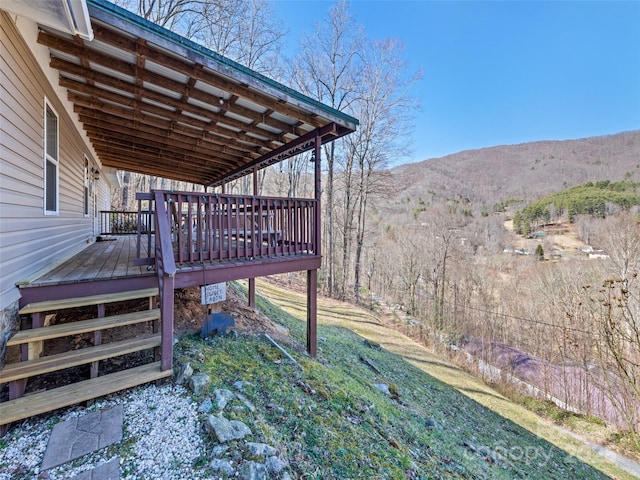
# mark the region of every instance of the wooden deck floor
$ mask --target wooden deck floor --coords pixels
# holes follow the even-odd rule
[[[134,266],[134,260],[136,256],[136,235],[110,237],[115,240],[95,242],[65,262],[29,283],[29,286],[38,286],[57,285],[106,280],[113,280],[155,275],[155,271],[147,270],[146,266]]]
[[[21,285],[21,307],[30,303],[82,296],[112,293],[158,287],[157,273],[154,268],[149,268],[145,265],[137,266],[133,263],[136,258],[137,240],[136,235],[111,237],[115,240],[95,242],[65,262],[26,284]],[[295,271],[315,270],[320,268],[321,257],[307,254],[279,255],[254,259],[240,258],[213,261],[187,262],[177,265],[174,288],[178,288],[224,282],[245,278],[251,278]],[[141,256],[146,257],[146,252]]]

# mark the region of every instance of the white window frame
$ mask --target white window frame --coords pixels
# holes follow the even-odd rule
[[[91,188],[90,170],[88,157],[85,154],[83,163],[84,167],[83,172],[83,213],[84,217],[90,217],[91,215],[90,209],[92,189]]]
[[[44,192],[43,203],[44,215],[59,215],[59,142],[60,138],[59,131],[59,115],[45,97],[44,102],[44,116],[43,123],[44,139],[43,180]],[[56,142],[55,151],[55,158],[49,154],[48,141],[48,126],[47,115],[49,111],[54,115],[56,120],[55,130],[55,138]],[[50,162],[55,168],[55,205],[53,209],[49,208],[48,201],[48,186],[50,179],[48,178],[47,167]]]

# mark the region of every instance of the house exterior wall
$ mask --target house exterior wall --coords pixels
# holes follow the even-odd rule
[[[25,18],[12,16],[0,10],[0,130],[0,312],[4,312],[0,320],[0,347],[3,343],[1,324],[8,311],[13,311],[20,294],[16,284],[33,278],[37,273],[60,263],[95,240],[95,212],[109,206],[111,188],[102,178],[96,180],[90,175],[92,197],[89,201],[89,215],[84,215],[85,155],[90,166],[99,170],[100,166],[75,115],[70,114],[71,107],[57,84],[52,85],[51,81],[57,81],[57,72],[52,71],[48,65],[48,56],[37,43],[37,26]],[[59,161],[58,212],[54,215],[44,213],[44,121],[45,99],[58,115],[59,137]]]

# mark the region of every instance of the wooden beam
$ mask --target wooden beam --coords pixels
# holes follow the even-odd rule
[[[93,140],[100,140],[109,141],[116,139],[135,143],[136,145],[157,148],[164,150],[198,159],[207,164],[234,165],[240,165],[244,159],[241,152],[236,152],[232,151],[228,154],[223,151],[230,151],[222,146],[216,145],[212,145],[208,148],[202,147],[195,142],[191,144],[170,138],[164,138],[160,135],[148,133],[138,130],[131,130],[127,131],[126,128],[104,122],[101,122],[99,126],[92,123],[85,123],[84,128],[90,135]],[[249,155],[248,159],[253,158]]]
[[[142,98],[146,98],[160,104],[171,106],[176,114],[182,116],[183,112],[187,112],[209,120],[212,124],[223,123],[243,132],[252,132],[278,142],[284,141],[282,134],[276,134],[271,131],[257,126],[260,121],[244,122],[183,100],[179,100],[169,96],[125,82],[115,79],[117,82],[110,82],[108,78],[114,78],[106,75],[97,74],[90,76],[92,80],[95,79],[99,82],[113,88],[132,95],[132,98],[115,92],[94,86],[65,77],[61,76],[59,82],[61,86],[83,94],[89,95],[108,100],[130,107],[137,105],[141,107],[152,106],[148,103],[142,102]],[[51,61],[51,65],[58,63]],[[92,71],[84,71],[85,74]],[[78,72],[73,74],[82,74]],[[70,68],[67,70],[75,70]]]
[[[117,161],[118,166],[125,170],[131,167],[135,171],[146,168],[153,171],[177,174],[201,179],[217,172],[223,172],[226,170],[222,167],[214,168],[205,168],[196,164],[192,158],[178,157],[162,152],[154,152],[132,145],[106,141],[94,141],[93,144],[97,152],[107,160]]]
[[[233,127],[233,123],[238,123],[244,127],[244,131],[253,133],[251,128],[241,122],[227,122],[223,119],[208,119],[209,121],[200,120],[182,113],[174,107],[165,108],[112,92],[64,78],[60,80],[62,86],[75,89],[68,94],[69,100],[75,103],[93,106],[105,103],[103,99],[125,108],[120,112],[128,118],[136,118],[144,114],[152,114],[158,117],[177,122],[189,124],[204,130],[215,128],[218,132],[228,131],[233,132],[233,130],[222,128],[220,122]],[[245,136],[245,140],[254,143],[258,140],[254,137]],[[272,140],[279,141],[280,137],[276,135],[271,135]],[[262,137],[270,137],[259,132]]]
[[[199,80],[220,89],[282,114],[289,117],[316,127],[322,126],[323,122],[319,117],[296,108],[283,100],[266,94],[262,94],[246,85],[235,82],[217,73],[203,71]],[[186,61],[153,48],[147,44],[142,48],[137,48],[137,43],[133,40],[125,37],[116,31],[108,29],[102,25],[96,24],[93,30],[96,39],[136,55],[143,55],[146,59],[189,76],[194,75],[194,63]]]
[[[109,153],[108,149],[105,151],[96,151],[104,165],[115,168],[145,175],[152,175],[158,177],[175,179],[196,184],[205,184],[209,178],[217,178],[219,175],[204,175],[201,171],[198,175],[178,170],[170,170],[160,165],[155,167],[149,166],[141,166],[140,162],[130,163],[123,162],[122,158]],[[156,159],[157,163],[161,163],[162,159]]]
[[[124,170],[168,178],[175,178],[199,184],[206,178],[217,177],[217,174],[224,174],[225,169],[210,169],[206,170],[202,167],[198,168],[196,164],[184,158],[181,162],[176,162],[175,157],[164,154],[154,154],[129,146],[116,145],[110,142],[93,142],[100,159],[104,158],[104,164]]]
[[[255,148],[266,148],[271,150],[274,144],[233,130],[177,113],[157,107],[152,112],[138,111],[91,97],[73,92],[68,92],[68,99],[77,106],[108,113],[112,115],[137,121],[156,126],[160,128],[165,128],[169,131],[173,130],[185,133],[192,133],[196,136],[202,136],[209,132],[213,133],[224,141],[226,137],[250,144]]]
[[[344,128],[334,123],[330,123],[323,127],[310,132],[266,154],[247,165],[245,165],[231,172],[228,177],[219,180],[209,185],[213,187],[248,174],[250,170],[256,167],[260,169],[278,162],[297,154],[310,150],[318,140],[325,142],[325,137],[332,140],[344,134]]]
[[[116,131],[124,133],[129,133],[133,132],[151,136],[148,138],[159,137],[164,138],[167,142],[172,141],[186,148],[193,146],[197,146],[208,152],[212,149],[219,152],[228,152],[234,156],[238,156],[252,158],[257,158],[258,155],[249,147],[238,142],[234,140],[230,139],[228,144],[216,137],[207,136],[206,138],[190,136],[171,130],[167,130],[135,121],[134,119],[121,117],[98,111],[93,111],[84,107],[79,107],[85,110],[88,114],[79,114],[79,118],[82,123],[86,125],[90,125],[106,131]]]
[[[40,31],[38,38],[38,42],[61,52],[76,56],[84,63],[90,62],[100,64],[118,72],[132,77],[133,82],[121,82],[121,88],[123,83],[141,86],[143,82],[148,82],[169,90],[179,93],[184,97],[187,91],[190,97],[220,109],[219,102],[220,98],[196,88],[188,90],[187,84],[173,80],[145,69],[139,65],[134,65],[125,61],[94,51],[87,47],[54,35],[49,32]],[[293,125],[265,115],[264,112],[258,112],[234,103],[225,102],[227,110],[251,120],[250,127],[261,123],[297,136],[303,133],[297,129],[304,122],[295,116],[291,118],[297,121]],[[206,80],[211,75],[203,73],[197,73],[194,64],[187,64],[179,61],[181,68],[180,72],[190,77],[197,76],[197,80],[210,84],[228,92],[226,88]],[[140,58],[149,59],[148,55],[139,52],[156,52],[148,47],[130,39],[126,50]],[[82,67],[70,68],[67,64],[68,73],[79,74],[96,81],[94,76],[78,73]],[[171,65],[163,64],[161,60],[149,58],[157,63],[172,69]],[[231,83],[219,77],[215,77],[228,86]],[[157,52],[163,58],[173,58]],[[259,129],[265,133],[272,133],[267,130]],[[277,111],[271,106],[266,109]],[[254,103],[263,104],[254,99]]]

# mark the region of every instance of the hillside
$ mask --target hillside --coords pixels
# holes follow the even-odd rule
[[[428,191],[447,198],[468,198],[474,203],[484,204],[488,206],[511,199],[533,200],[563,189],[590,181],[607,180],[616,181],[627,180],[640,181],[640,130],[611,135],[564,141],[543,141],[465,151],[443,157],[397,167],[391,170],[404,197],[413,196],[427,199]]]
[[[393,329],[386,328],[380,318],[351,305],[319,298],[319,358],[313,361],[301,352],[305,326],[305,296],[260,280],[258,286],[260,311],[281,325],[279,343],[297,360],[295,364],[258,332],[201,340],[195,336],[186,336],[175,346],[178,365],[188,360],[197,373],[207,373],[212,381],[204,395],[196,396],[176,390],[156,392],[155,387],[148,387],[151,396],[144,397],[146,408],[137,408],[138,413],[154,419],[138,427],[130,414],[132,402],[139,404],[144,393],[137,389],[112,396],[93,408],[124,404],[126,429],[121,444],[74,462],[71,470],[51,470],[49,478],[69,478],[89,462],[99,462],[118,454],[124,478],[166,478],[184,478],[185,472],[192,478],[237,478],[232,473],[214,473],[214,465],[229,464],[240,471],[238,478],[265,478],[244,476],[243,465],[257,462],[246,458],[247,441],[275,448],[285,468],[267,478],[349,479],[505,478],[574,479],[633,478],[548,422],[538,418]],[[60,412],[45,421],[30,422],[8,433],[0,457],[0,478],[34,478],[40,450],[30,447],[26,438],[35,438],[38,445],[46,442],[49,428],[63,417],[78,412]],[[228,392],[229,402],[216,416],[244,423],[251,431],[249,440],[235,440],[222,445],[199,427],[208,422],[203,406],[209,397],[218,405],[223,392]],[[147,453],[140,447],[163,432],[162,425],[180,424],[183,431],[173,433],[181,441],[162,440]],[[163,408],[167,393],[185,405],[178,416]],[[16,458],[22,465],[13,465],[8,458]],[[15,454],[20,447],[25,449],[23,456]],[[173,444],[181,453],[166,449]]]

